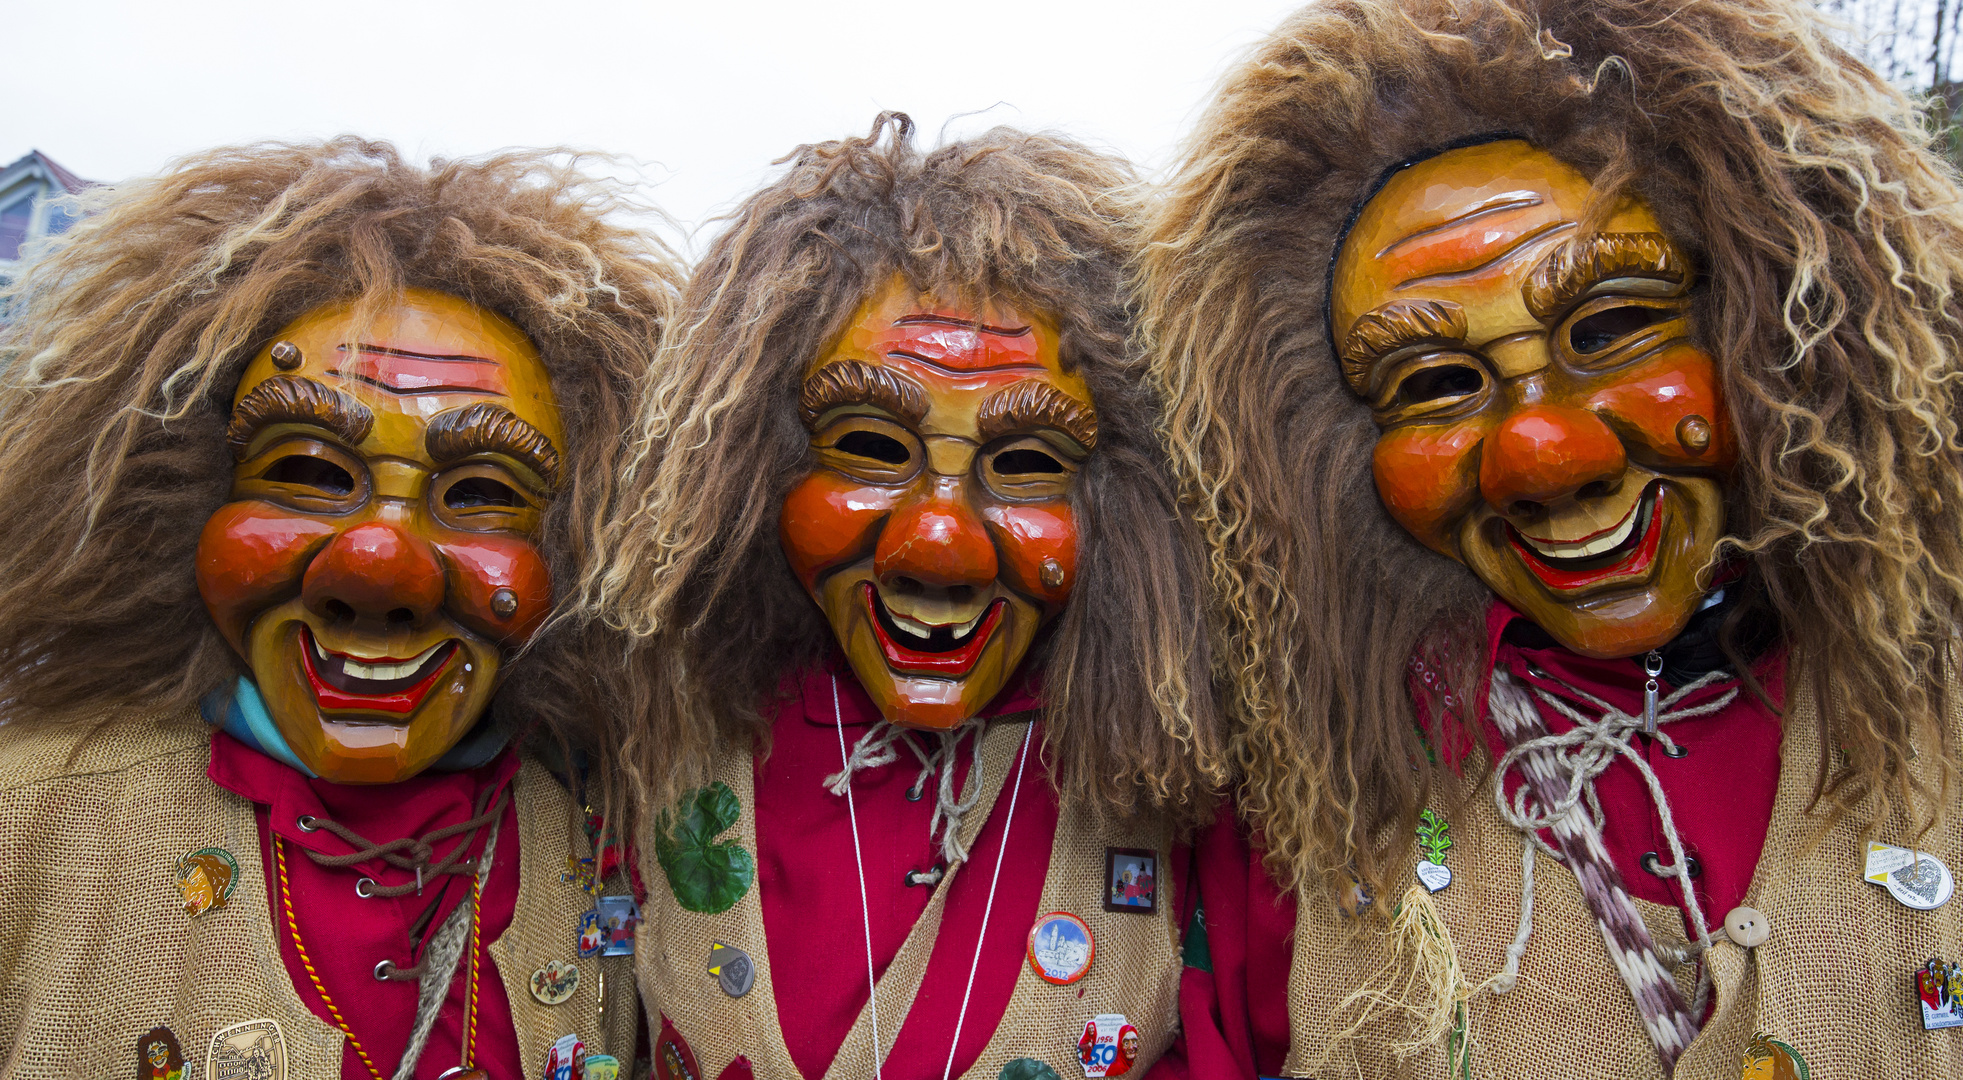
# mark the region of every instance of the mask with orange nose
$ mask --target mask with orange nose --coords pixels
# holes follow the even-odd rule
[[[806,367],[800,409],[812,441],[814,467],[786,498],[780,517],[780,541],[794,572],[823,611],[853,671],[887,721],[906,727],[946,731],[975,716],[1008,684],[1043,627],[1067,602],[1076,566],[1077,532],[1070,499],[1077,470],[1097,443],[1097,416],[1085,380],[1061,367],[1057,331],[1041,314],[993,304],[978,309],[939,301],[898,279],[861,306],[839,339]]]
[[[1360,210],[1332,266],[1331,328],[1349,386],[1371,404],[1380,432],[1372,461],[1379,494],[1393,517],[1424,544],[1469,566],[1488,587],[1572,651],[1597,658],[1631,657],[1670,642],[1685,626],[1708,591],[1723,530],[1726,480],[1736,452],[1720,393],[1716,359],[1692,340],[1689,261],[1641,199],[1624,197],[1585,235],[1580,225],[1599,194],[1579,172],[1521,140],[1502,140],[1444,152],[1397,171]]]
[[[248,741],[316,776],[342,783],[385,784],[413,777],[441,759],[476,727],[500,681],[505,659],[535,634],[552,607],[551,580],[535,537],[557,481],[565,435],[547,373],[529,338],[503,317],[454,296],[414,288],[362,321],[347,304],[316,308],[283,329],[247,366],[236,391],[227,437],[235,462],[231,499],[206,522],[197,552],[197,582],[210,616],[252,670],[234,705]]]

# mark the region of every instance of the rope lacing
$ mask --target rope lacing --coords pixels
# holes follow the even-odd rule
[[[474,801],[472,818],[421,835],[377,844],[333,820],[317,815],[302,816],[300,824],[306,831],[325,830],[357,849],[348,855],[330,856],[302,849],[317,866],[343,868],[380,858],[396,868],[416,873],[417,881],[389,887],[374,882],[366,895],[392,898],[422,892],[425,877],[444,875],[472,877],[476,874],[474,861],[465,856],[477,830],[497,820],[510,800],[510,786],[502,788],[494,805],[485,810],[488,791],[481,792]],[[440,862],[433,864],[434,844],[463,833],[463,837]]]
[[[844,796],[854,774],[890,764],[899,759],[896,744],[907,746],[921,765],[907,795],[911,799],[919,798],[928,779],[939,769],[940,773],[936,804],[928,826],[930,843],[938,831],[943,858],[949,862],[965,861],[969,854],[958,837],[964,816],[980,801],[984,775],[981,748],[984,720],[976,717],[952,729],[935,733],[911,732],[882,719],[856,742],[842,770],[825,778],[824,785],[833,795]],[[964,795],[957,796],[955,776],[959,742],[973,732],[973,758]],[[940,745],[929,753],[910,734],[936,735]]]
[[[1591,718],[1559,696],[1539,686],[1527,683],[1534,696],[1574,725],[1569,731],[1530,738],[1508,749],[1495,768],[1494,797],[1500,816],[1523,835],[1523,874],[1520,924],[1502,973],[1493,981],[1502,994],[1513,987],[1531,930],[1534,851],[1537,847],[1558,861],[1564,857],[1538,835],[1585,801],[1598,833],[1605,821],[1594,782],[1619,756],[1627,758],[1642,775],[1674,862],[1654,865],[1651,872],[1678,882],[1698,938],[1682,959],[1703,953],[1712,943],[1708,923],[1693,886],[1683,844],[1662,786],[1644,756],[1630,745],[1630,736],[1643,729],[1643,716],[1623,712],[1605,700],[1551,676],[1542,676],[1600,712]],[[1657,704],[1655,737],[1672,758],[1682,753],[1662,725],[1715,713],[1729,706],[1740,693],[1737,685],[1703,704],[1679,708],[1675,704],[1707,687],[1734,677],[1717,669],[1672,692]],[[1505,777],[1529,755],[1542,752],[1568,774],[1568,790],[1551,806],[1538,807],[1524,776],[1509,802],[1505,792]],[[1701,1014],[1709,989],[1709,968],[1700,971],[1694,1011]],[[1497,682],[1505,673],[1495,672]]]

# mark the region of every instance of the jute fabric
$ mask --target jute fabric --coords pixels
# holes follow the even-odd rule
[[[1676,1064],[1676,1080],[1731,1080],[1740,1076],[1744,1048],[1758,1032],[1798,1049],[1814,1077],[1954,1078],[1963,1073],[1963,1030],[1924,1032],[1913,994],[1912,973],[1931,957],[1963,957],[1963,899],[1929,912],[1911,910],[1860,878],[1864,813],[1830,824],[1825,810],[1808,811],[1818,746],[1815,705],[1796,692],[1782,743],[1782,769],[1768,835],[1745,902],[1765,914],[1772,936],[1750,951],[1722,937],[1708,954],[1716,1001],[1710,1018]],[[1473,992],[1467,1007],[1470,1076],[1530,1080],[1596,1076],[1661,1078],[1663,1069],[1571,871],[1543,854],[1536,863],[1533,927],[1515,990]],[[1390,1048],[1411,1030],[1408,1017],[1344,1001],[1365,986],[1389,987],[1393,996],[1421,1005],[1427,991],[1411,984],[1412,959],[1392,953],[1385,908],[1412,883],[1410,872],[1362,918],[1345,918],[1328,892],[1313,888],[1300,895],[1294,959],[1288,986],[1291,1044],[1284,1074],[1309,1077],[1454,1077],[1443,1040],[1401,1060]],[[1497,818],[1487,775],[1441,791],[1435,805],[1451,820],[1453,884],[1433,896],[1456,949],[1464,983],[1475,988],[1501,969],[1518,924],[1521,876],[1521,840]],[[1689,955],[1682,915],[1676,908],[1635,900],[1660,954]],[[1947,825],[1915,845],[1963,868],[1963,813],[1951,806]],[[1899,810],[1875,825],[1876,839],[1909,845],[1910,827]],[[1681,993],[1694,994],[1695,964],[1683,963],[1673,971]],[[1963,738],[1963,713],[1952,690],[1949,738]]]
[[[187,1080],[202,1080],[207,1045],[216,1030],[249,1020],[273,1018],[283,1030],[289,1080],[338,1080],[343,1054],[343,1033],[315,1017],[290,980],[279,952],[282,928],[273,922],[253,805],[206,779],[211,731],[194,709],[177,714],[125,711],[54,726],[0,725],[0,1037],[0,1079],[132,1075],[137,1037],[158,1024],[170,1026],[184,1048]],[[568,795],[547,771],[527,761],[515,781],[520,844],[499,843],[499,857],[519,851],[521,884],[514,924],[488,949],[513,1005],[518,1039],[528,1071],[541,1063],[552,1038],[562,1033],[598,1031],[598,979],[583,982],[571,1001],[548,1009],[530,996],[530,975],[550,957],[571,957],[579,914],[592,899],[559,879],[568,855],[590,851]],[[236,887],[225,907],[189,918],[176,883],[176,863],[187,851],[222,846],[240,865]],[[624,961],[607,988],[612,1045],[632,1047],[635,1002]],[[402,1048],[369,1048],[386,1070]]]
[[[1102,911],[1105,846],[1154,849],[1165,867],[1166,837],[1156,822],[1097,825],[1066,807],[1053,840],[1039,910],[1067,910],[1085,920],[1098,942],[1090,973],[1072,986],[1052,986],[1023,965],[1010,1001],[965,1080],[996,1080],[1005,1064],[1017,1058],[1040,1059],[1063,1076],[1082,1075],[1074,1053],[1085,1021],[1098,1012],[1124,1012],[1141,1033],[1141,1059],[1133,1073],[1142,1073],[1169,1045],[1177,1019],[1178,941],[1170,876],[1160,875],[1159,913],[1152,917]],[[757,885],[724,913],[688,912],[675,900],[648,836],[640,844],[649,893],[638,968],[652,1028],[665,1015],[689,1043],[706,1077],[715,1077],[739,1055],[748,1059],[758,1077],[800,1077],[782,1036]],[[934,896],[876,985],[882,1058],[895,1042],[927,971],[948,893],[966,864],[951,863]],[[1026,715],[991,721],[982,739],[985,785],[980,802],[963,819],[960,839],[969,847],[993,813],[1004,812],[1003,791],[1032,718]],[[743,813],[727,835],[754,854],[758,850],[754,805],[754,763],[749,753],[723,756],[716,775],[737,795]],[[873,1080],[871,1002],[860,1013],[823,1080]],[[740,947],[757,968],[753,988],[740,999],[726,996],[706,969],[712,941]],[[862,918],[857,912],[833,913],[827,932],[846,932]],[[993,919],[1023,919],[1027,914],[996,911]],[[986,861],[968,872],[987,875],[993,864]],[[993,1018],[970,1014],[969,1027]]]

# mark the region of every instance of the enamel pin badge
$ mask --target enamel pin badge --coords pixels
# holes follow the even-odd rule
[[[1157,912],[1157,852],[1147,849],[1105,848],[1106,872],[1104,910],[1125,913],[1152,914]]]
[[[633,956],[635,951],[636,926],[643,920],[638,906],[630,895],[600,896],[596,902],[601,944],[599,956]]]
[[[542,1075],[544,1080],[580,1080],[587,1057],[583,1041],[575,1034],[568,1034],[560,1037],[549,1047]]]
[[[141,1080],[184,1080],[185,1062],[179,1042],[169,1027],[159,1025],[137,1039],[137,1077]]]
[[[1140,1050],[1139,1031],[1121,1014],[1100,1014],[1087,1021],[1078,1044],[1078,1056],[1086,1078],[1118,1077],[1129,1074],[1137,1062]]]
[[[569,999],[577,989],[580,979],[579,968],[574,964],[554,959],[535,971],[530,982],[530,990],[535,999],[546,1005],[558,1005]]]
[[[285,1080],[288,1074],[282,1029],[274,1019],[258,1019],[228,1027],[215,1033],[209,1045],[204,1076],[210,1080]]]
[[[1416,876],[1429,892],[1437,893],[1451,884],[1453,873],[1445,864],[1446,853],[1452,845],[1449,833],[1449,821],[1429,808],[1421,812],[1416,830],[1418,848],[1423,857],[1416,865]]]
[[[1945,963],[1939,959],[1932,959],[1916,973],[1916,986],[1921,1012],[1923,1027],[1927,1030],[1963,1027],[1963,963]]]
[[[603,936],[600,924],[600,912],[596,909],[590,909],[580,915],[577,942],[577,952],[579,957],[583,959],[600,956],[603,945]]]
[[[1040,978],[1055,985],[1068,985],[1082,979],[1094,962],[1095,942],[1087,923],[1069,912],[1052,912],[1039,918],[1029,934],[1027,953],[1030,966]]]
[[[731,998],[739,998],[747,994],[753,987],[756,973],[753,961],[743,950],[719,941],[714,941],[711,945],[707,967],[708,973],[715,977],[721,990]]]
[[[1867,846],[1863,877],[1867,882],[1884,887],[1900,903],[1915,910],[1932,910],[1943,906],[1954,894],[1955,884],[1950,869],[1932,854],[1870,841]]]
[[[190,852],[181,858],[176,867],[176,885],[183,897],[185,913],[194,918],[207,912],[222,909],[236,890],[240,868],[235,857],[224,848],[208,847]]]

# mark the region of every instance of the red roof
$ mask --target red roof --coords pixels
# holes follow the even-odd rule
[[[93,182],[83,179],[38,150],[31,150],[28,154],[0,170],[0,176],[31,163],[37,163],[44,167],[67,193],[75,194],[97,185]]]

